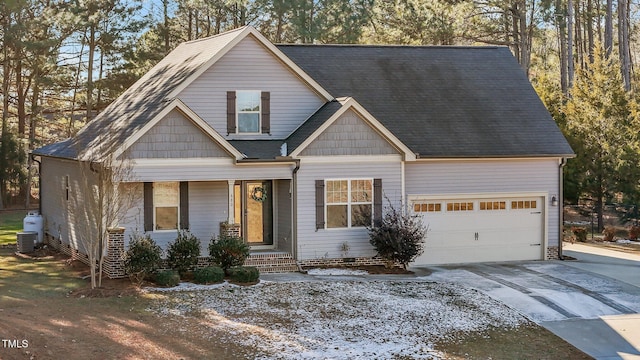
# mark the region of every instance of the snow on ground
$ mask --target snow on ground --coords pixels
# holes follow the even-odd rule
[[[225,284],[207,288],[197,287],[186,290],[184,286],[175,292],[165,292],[151,310],[161,315],[166,314],[189,316],[196,314],[205,318],[212,332],[229,338],[219,340],[239,342],[256,350],[260,359],[359,359],[382,358],[439,359],[441,355],[432,348],[436,341],[455,339],[460,333],[481,331],[491,327],[511,328],[528,323],[526,319],[506,306],[477,291],[457,285],[420,281],[400,281],[344,280],[336,279],[331,281],[282,282],[262,282],[256,286],[242,287]]]
[[[366,275],[369,273],[364,270],[347,269],[341,268],[327,268],[323,269],[319,268],[316,268],[307,270],[307,274],[312,275],[316,275],[325,276],[323,275],[332,276],[351,276]]]

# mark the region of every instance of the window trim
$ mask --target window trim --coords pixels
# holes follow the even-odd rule
[[[375,196],[374,183],[374,178],[330,178],[324,179],[324,223],[324,229],[329,230],[359,229],[363,229],[367,226],[352,226],[352,205],[365,205],[369,204],[371,207],[371,224],[373,224],[374,218],[374,200]],[[329,203],[327,198],[328,188],[328,181],[347,181],[347,203],[339,202]],[[357,181],[360,180],[369,181],[371,185],[371,198],[369,202],[352,202],[351,191],[352,190],[351,185],[352,181]],[[347,227],[328,227],[328,206],[333,206],[347,205]]]
[[[160,181],[156,182],[152,182],[152,187],[153,209],[153,227],[152,232],[157,233],[164,233],[180,231],[181,227],[180,219],[181,221],[180,212],[180,182],[176,181]],[[157,229],[158,224],[157,221],[157,214],[156,209],[159,207],[155,197],[156,195],[155,191],[156,185],[161,183],[175,183],[177,187],[177,205],[176,203],[177,212],[176,225],[177,225],[176,229]],[[159,206],[161,207],[167,207],[165,206]]]
[[[238,135],[259,135],[263,134],[262,131],[262,90],[235,90],[235,111],[236,133]],[[258,99],[259,109],[256,111],[240,111],[238,101],[240,93],[258,93]],[[239,124],[239,117],[241,113],[244,114],[251,114],[258,113],[258,121],[257,132],[241,132]]]

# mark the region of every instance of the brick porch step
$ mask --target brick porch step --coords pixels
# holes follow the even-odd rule
[[[290,253],[282,252],[252,252],[249,257],[245,261],[245,266],[254,266],[262,273],[270,273],[293,272],[299,271],[297,264]]]

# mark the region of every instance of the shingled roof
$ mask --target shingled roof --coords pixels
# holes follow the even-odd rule
[[[435,47],[336,45],[281,45],[277,47],[335,97],[349,96],[355,99],[400,140],[422,158],[571,156],[573,152],[511,53],[504,47]]]

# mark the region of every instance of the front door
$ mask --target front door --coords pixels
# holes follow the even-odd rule
[[[273,246],[273,200],[272,181],[267,180],[265,181],[243,181],[239,187],[242,194],[240,204],[242,212],[242,235],[246,242],[253,247],[268,246]]]

